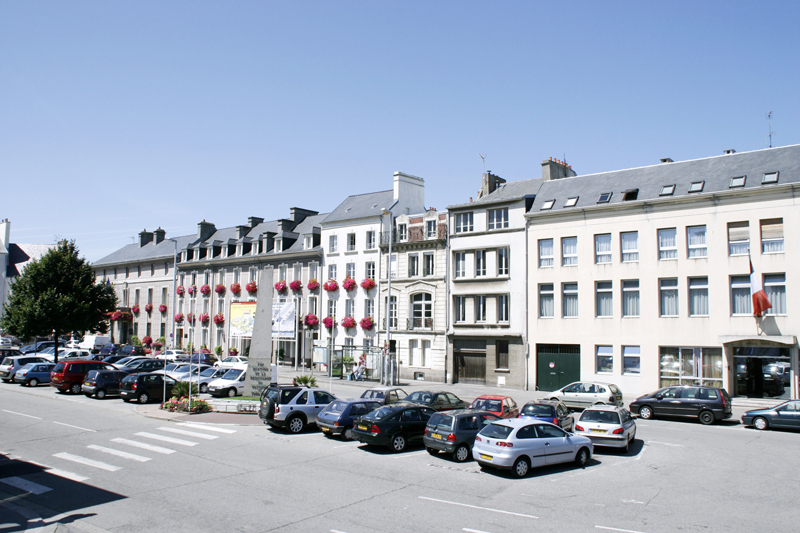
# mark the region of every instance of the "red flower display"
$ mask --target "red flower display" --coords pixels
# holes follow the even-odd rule
[[[133,315],[128,312],[118,311],[114,311],[108,315],[110,321],[129,321],[133,320]]]
[[[186,317],[188,323],[193,324],[195,323],[196,316],[192,313],[188,313]]]
[[[292,291],[297,292],[302,290],[302,282],[298,280],[295,280],[290,283],[289,287],[290,287]]]
[[[360,284],[363,289],[368,291],[374,288],[375,288],[376,284],[373,278],[365,278]]]
[[[183,313],[177,313],[174,317],[174,321],[179,324],[182,324],[185,318]]]
[[[257,285],[255,281],[250,281],[245,287],[246,289],[251,295],[256,293],[257,291]]]
[[[135,314],[139,314],[140,310],[140,308],[138,304],[134,304],[132,308],[132,312]]]
[[[313,291],[319,288],[320,284],[316,278],[310,279],[307,285],[308,290]]]
[[[210,294],[211,290],[210,286],[206,284],[205,284],[201,286],[200,291],[202,295],[206,296]]]
[[[225,319],[224,320],[224,315],[221,313],[217,313],[219,314],[214,315],[213,320],[216,325],[220,325],[224,323]],[[201,319],[202,321],[202,316]]]
[[[142,344],[145,346],[149,346],[152,344],[153,340],[151,336],[146,336],[142,338]]]
[[[152,312],[153,306],[151,303],[149,303],[145,305],[145,310],[148,314]]]
[[[237,282],[230,285],[230,291],[237,295],[241,292],[241,285]]]
[[[182,297],[185,293],[185,288],[182,286],[178,286],[176,290],[176,293],[180,296]]]
[[[342,286],[346,291],[351,291],[356,288],[357,284],[356,281],[349,277],[348,277],[343,281]]]
[[[209,322],[210,318],[209,314],[207,313],[202,313],[199,318],[202,324],[206,324]]]
[[[341,320],[341,324],[344,328],[349,329],[356,327],[356,321],[353,317],[349,316],[346,317]]]
[[[332,292],[338,290],[338,283],[334,280],[328,280],[328,281],[324,283],[323,287],[325,291]]]
[[[375,325],[374,320],[371,316],[370,316],[363,318],[360,322],[360,326],[364,331],[368,331],[373,329]]]
[[[330,330],[331,329],[335,326],[337,325],[335,320],[331,317],[329,316],[323,319],[323,324],[326,328]]]
[[[287,289],[287,285],[285,281],[281,280],[281,281],[275,283],[274,287],[277,292],[283,294],[281,293],[285,293]]]
[[[234,347],[232,347],[228,349],[229,356],[234,356],[238,355],[238,349]]]
[[[187,291],[190,296],[196,294],[197,291],[197,287],[193,285],[188,287]]]
[[[307,314],[304,318],[304,323],[307,327],[311,328],[317,325],[318,325],[319,321],[317,316],[313,314]]]
[[[226,291],[226,286],[225,288],[224,284],[219,284],[215,286],[215,291],[219,296],[224,295]]]
[[[163,304],[160,304],[159,306],[159,310],[162,314],[167,312],[167,305]]]

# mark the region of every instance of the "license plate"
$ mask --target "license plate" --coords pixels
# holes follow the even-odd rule
[[[362,424],[358,425],[358,429],[363,431],[367,431],[368,429],[369,428],[365,425],[360,425]]]
[[[90,383],[88,382],[83,383],[88,386],[90,386]]]
[[[606,433],[606,430],[600,429],[591,429],[591,432],[594,433]]]
[[[332,431],[330,429],[330,428],[325,427],[321,427],[321,431],[325,433]]]
[[[432,433],[432,438],[439,439],[443,439],[443,436],[440,434],[436,433]]]
[[[484,454],[480,454],[480,457],[483,459],[488,460],[492,460],[493,458],[493,456]]]

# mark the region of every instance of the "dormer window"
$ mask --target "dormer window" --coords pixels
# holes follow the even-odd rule
[[[397,228],[398,240],[398,241],[403,242],[407,241],[408,235],[407,228],[407,224],[398,224]]]
[[[602,193],[599,198],[597,203],[608,203],[613,193],[609,192],[607,193]]]
[[[660,196],[670,196],[674,194],[675,188],[675,184],[670,184],[672,185],[668,185],[662,186],[662,188],[660,194]]]
[[[577,195],[576,197],[572,197],[568,198],[564,205],[564,207],[572,207],[576,205],[579,198]]]
[[[768,173],[765,173],[762,178],[762,184],[767,184],[778,183],[779,173],[777,172],[772,172]]]
[[[549,210],[553,208],[555,202],[554,198],[553,200],[549,200],[545,201],[541,208],[541,210]]]
[[[692,182],[690,186],[688,191],[689,193],[693,193],[702,192],[704,185],[704,181],[699,181],[697,182]]]
[[[746,176],[738,176],[740,177],[735,177],[731,178],[729,186],[729,188],[735,188],[744,187],[746,180]]]
[[[313,246],[313,235],[308,235],[304,236],[304,249],[311,249]]]

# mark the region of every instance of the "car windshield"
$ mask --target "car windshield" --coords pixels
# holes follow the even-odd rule
[[[217,368],[208,368],[201,372],[200,376],[203,377],[210,377],[214,375],[218,370]],[[176,366],[174,365],[168,365],[167,368],[169,370],[171,366]]]
[[[393,414],[398,410],[392,407],[383,407],[369,413],[363,417],[364,419],[371,420],[375,421],[380,420]]]
[[[495,400],[483,399],[479,398],[479,399],[474,400],[470,407],[470,408],[497,412],[502,410],[501,401]]]
[[[480,435],[488,438],[505,439],[508,437],[513,430],[513,428],[508,426],[496,424],[492,423],[484,427],[479,433]]]
[[[366,398],[383,399],[384,397],[384,392],[382,391],[368,390],[362,394],[361,398]]]
[[[619,413],[613,411],[593,410],[585,410],[580,417],[580,421],[585,422],[591,422],[605,424],[613,424],[620,425]]]
[[[332,414],[341,414],[347,406],[347,402],[341,401],[336,401],[331,403],[323,409],[324,412]]]
[[[453,426],[453,417],[442,413],[437,413],[432,415],[427,424],[428,426],[432,427],[446,431],[451,429]]]
[[[242,369],[230,369],[224,374],[222,379],[230,380],[234,380],[239,378],[243,371]]]
[[[553,417],[553,406],[544,404],[526,404],[523,408],[521,412],[521,416],[538,416]]]
[[[65,367],[65,364],[63,363],[59,363],[54,367],[53,372],[58,373],[63,372]]]

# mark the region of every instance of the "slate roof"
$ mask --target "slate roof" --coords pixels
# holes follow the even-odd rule
[[[172,240],[166,239],[157,244],[149,243],[142,247],[137,243],[127,245],[122,248],[95,262],[91,265],[98,266],[111,265],[151,260],[172,258],[174,253],[174,246]],[[174,237],[177,242],[179,252],[197,240],[197,234]]]
[[[302,236],[308,234],[312,234],[314,226],[319,227],[322,222],[328,215],[328,213],[306,217],[300,224],[299,223],[291,234],[295,235],[297,240],[288,248],[284,247],[283,253],[291,252],[292,253],[302,251],[304,245]]]
[[[40,259],[48,250],[52,249],[56,245],[28,244],[22,244],[10,243],[8,246],[8,262],[6,272],[7,278],[19,276],[29,262]]]
[[[726,191],[757,189],[773,185],[762,185],[762,177],[764,173],[779,171],[778,184],[795,183],[800,182],[800,145],[789,146],[656,165],[552,180],[543,183],[528,214],[533,216],[559,213],[567,210],[624,203],[624,191],[638,189],[636,202],[704,195]],[[746,176],[744,187],[730,188],[732,177]],[[703,181],[703,190],[698,193],[688,193],[691,183]],[[670,196],[661,196],[662,187],[675,184],[674,194]],[[610,202],[598,204],[600,194],[612,192]],[[564,207],[565,200],[577,196],[578,200],[575,207]],[[542,210],[544,203],[550,200],[556,200],[551,210]]]
[[[380,216],[383,208],[389,208],[394,202],[393,190],[383,191],[349,196],[321,222],[326,223],[360,219],[376,216]]]
[[[544,181],[540,178],[512,182],[508,182],[499,186],[495,191],[472,202],[465,203],[448,206],[447,210],[459,209],[469,207],[476,207],[482,204],[490,204],[517,200],[537,195]]]

